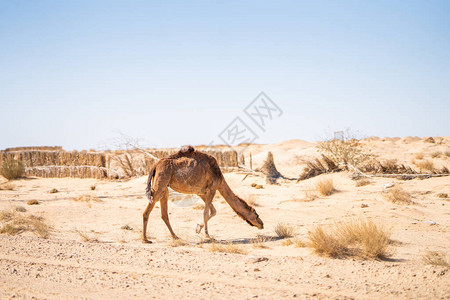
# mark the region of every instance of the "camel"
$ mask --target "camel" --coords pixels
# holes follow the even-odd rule
[[[143,214],[143,234],[142,239],[143,243],[152,243],[147,238],[146,231],[149,216],[156,202],[160,201],[161,213],[161,217],[165,223],[173,239],[178,239],[170,224],[168,214],[168,205],[169,187],[178,192],[186,194],[196,194],[204,201],[205,205],[203,215],[203,224],[197,225],[196,232],[200,233],[203,227],[206,237],[210,238],[207,223],[210,219],[216,215],[216,210],[212,203],[217,189],[238,216],[239,216],[249,224],[263,230],[264,225],[256,211],[243,200],[233,193],[225,180],[223,175],[215,158],[205,153],[196,150],[191,146],[184,146],[178,152],[160,160],[154,165],[150,171],[147,184],[146,192],[149,202]]]

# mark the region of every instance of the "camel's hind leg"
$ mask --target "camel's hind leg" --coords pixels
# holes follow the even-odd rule
[[[165,169],[157,168],[155,176],[153,180],[154,184],[151,193],[151,198],[149,203],[143,214],[143,243],[152,243],[147,239],[146,232],[148,221],[149,216],[157,201],[161,201],[161,210],[162,208],[162,203],[163,203],[162,199],[166,198],[166,204],[167,206],[168,191],[167,187],[170,179],[171,173],[170,167]]]
[[[207,223],[210,219],[216,215],[216,210],[213,205],[212,202],[213,199],[215,194],[215,190],[214,192],[204,195],[199,195],[205,203],[205,206],[203,216],[203,224],[201,224],[197,225],[196,233],[200,233],[203,227],[205,228],[205,234],[209,239],[210,237],[208,231]]]
[[[160,202],[161,206],[161,217],[165,223],[173,239],[179,239],[173,231],[169,221],[168,212],[168,200],[169,192],[167,187],[166,187],[164,192],[161,196]]]
[[[151,241],[147,239],[146,232],[148,220],[150,214],[155,205],[156,201],[154,199],[149,202],[149,203],[143,214],[143,231],[142,242],[145,243],[152,243]]]

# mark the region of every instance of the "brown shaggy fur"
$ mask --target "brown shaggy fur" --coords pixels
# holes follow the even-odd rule
[[[160,160],[156,163],[150,171],[146,191],[149,203],[143,215],[143,242],[149,243],[146,236],[146,229],[149,215],[158,200],[161,204],[161,216],[169,230],[173,238],[177,238],[171,227],[168,216],[167,208],[168,194],[168,186],[178,192],[188,194],[197,194],[205,203],[203,224],[197,226],[197,234],[205,227],[205,234],[209,237],[207,224],[208,220],[216,214],[212,201],[217,190],[218,190],[234,211],[239,216],[251,225],[261,229],[263,228],[263,223],[254,209],[247,204],[244,200],[235,195],[226,182],[215,158],[205,153],[196,150],[191,146],[184,146],[178,152]]]

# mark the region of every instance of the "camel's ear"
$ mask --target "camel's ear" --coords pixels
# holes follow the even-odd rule
[[[246,221],[249,225],[254,226],[250,221],[246,220]]]

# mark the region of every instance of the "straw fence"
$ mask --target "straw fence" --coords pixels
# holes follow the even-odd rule
[[[26,176],[49,177],[103,178],[123,178],[137,176],[146,175],[156,161],[153,157],[160,159],[175,153],[179,149],[152,149],[144,151],[107,151],[103,152],[71,151],[66,151],[60,150],[60,147],[21,147],[17,148],[10,148],[0,152],[0,167],[2,162],[8,159],[15,159],[23,162]],[[218,163],[224,170],[237,167],[238,163],[237,153],[232,150],[224,150],[202,149],[202,151],[211,155],[217,159]],[[39,150],[33,148],[46,149],[56,149],[54,150]]]

